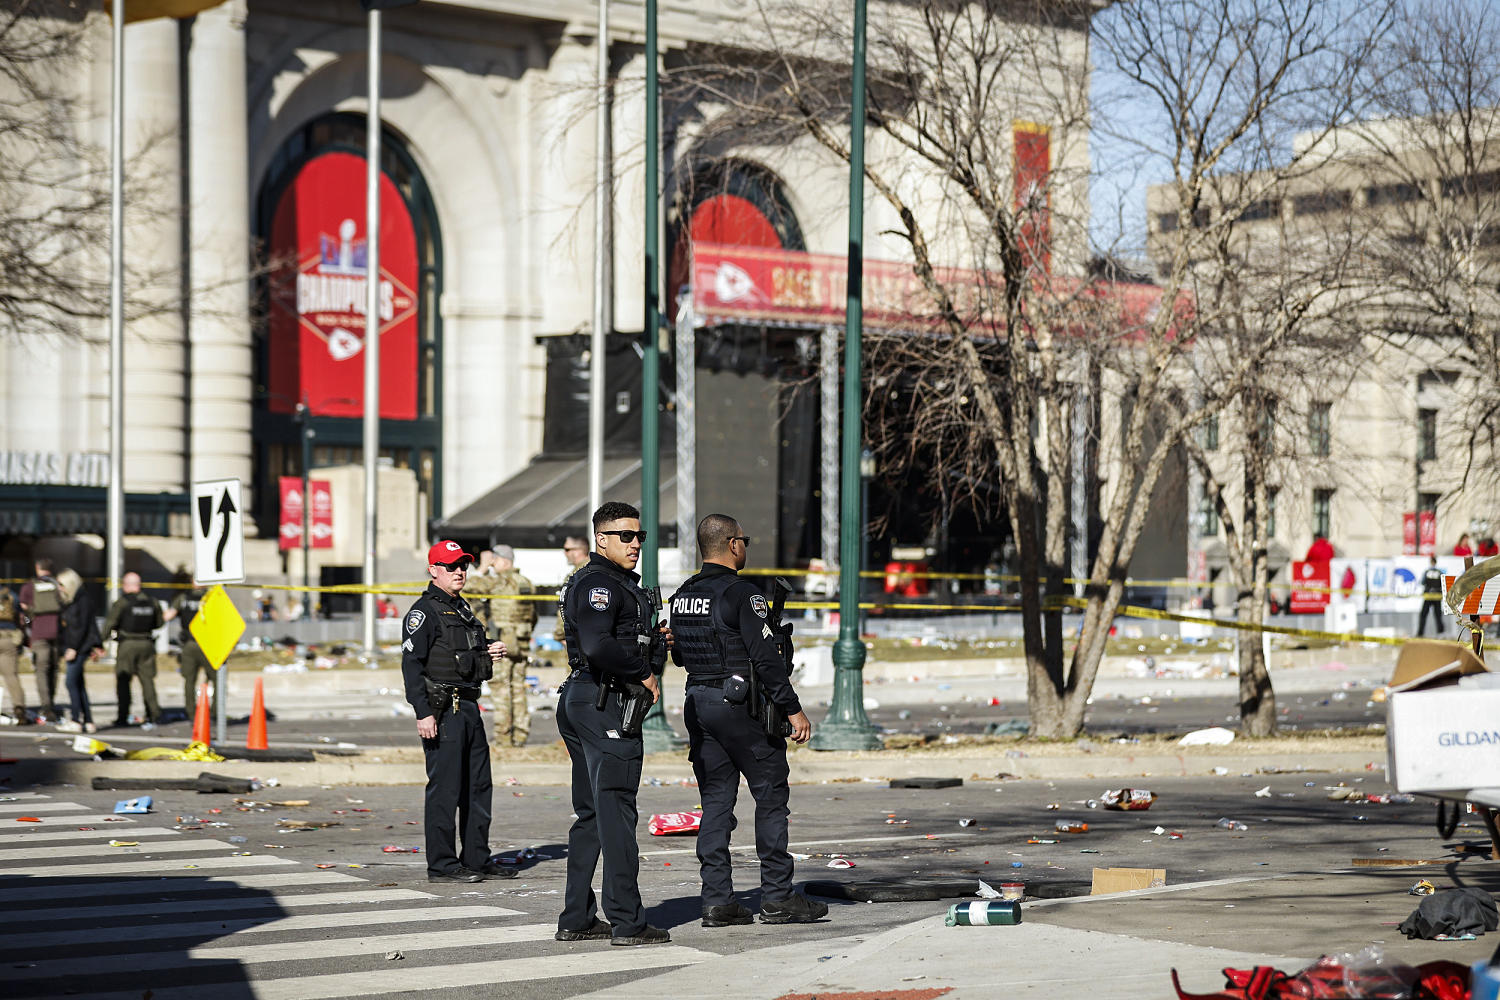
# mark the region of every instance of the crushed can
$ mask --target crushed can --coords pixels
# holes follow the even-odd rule
[[[1020,923],[1022,918],[1020,901],[994,899],[951,904],[945,918],[945,926],[1015,925]]]

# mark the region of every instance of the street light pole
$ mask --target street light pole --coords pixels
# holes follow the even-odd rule
[[[123,257],[124,247],[123,188],[124,50],[125,0],[115,0],[112,13],[112,54],[110,182],[111,188],[109,367],[109,435],[110,473],[107,502],[106,575],[109,601],[113,603],[118,598],[124,566],[124,447],[123,443],[124,395],[123,378],[124,274]]]
[[[862,349],[863,197],[866,43],[866,0],[855,0],[850,151],[848,264],[841,453],[840,578],[839,588],[840,634],[831,653],[835,668],[833,697],[829,712],[811,741],[812,748],[822,750],[879,749],[883,744],[863,709],[863,667],[867,654],[860,636],[860,590],[861,540],[865,530],[860,481],[862,442]]]
[[[366,201],[367,251],[364,353],[363,457],[364,461],[364,546],[362,582],[368,588],[377,582],[377,513],[380,413],[380,299],[381,151],[380,90],[381,56],[381,9],[368,10],[368,101],[366,165]],[[375,630],[376,604],[374,590],[366,590],[362,596],[362,638],[366,655],[373,658],[377,654]]]
[[[314,433],[308,422],[310,415],[306,402],[297,404],[296,415],[301,443],[302,498],[301,517],[303,608],[303,618],[306,622],[312,618],[310,580],[310,508],[311,504],[310,485],[310,465],[312,454],[311,442]]]

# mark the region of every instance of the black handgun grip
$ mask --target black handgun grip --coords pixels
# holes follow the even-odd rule
[[[601,678],[598,683],[598,693],[596,697],[595,705],[596,711],[603,711],[606,706],[609,693],[609,685],[607,679]]]

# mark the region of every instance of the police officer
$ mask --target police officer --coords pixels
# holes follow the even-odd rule
[[[1417,637],[1423,637],[1429,614],[1433,617],[1436,632],[1440,635],[1443,630],[1442,612],[1440,603],[1443,589],[1443,574],[1437,563],[1437,557],[1432,555],[1428,566],[1424,571],[1422,578],[1423,594],[1423,604],[1420,610]]]
[[[196,694],[199,674],[212,688],[211,716],[217,719],[222,686],[190,628],[192,622],[200,609],[206,592],[204,588],[194,587],[179,592],[164,615],[166,621],[180,620],[177,638],[179,646],[180,673],[183,679],[184,707],[187,718],[193,720],[196,707]]]
[[[576,818],[569,831],[565,899],[555,938],[561,942],[611,938],[611,945],[628,946],[669,942],[669,932],[646,923],[638,887],[637,820],[636,796],[642,772],[643,746],[640,734],[626,735],[622,722],[623,696],[614,693],[598,708],[600,684],[615,688],[625,681],[645,686],[654,701],[660,695],[655,670],[663,662],[670,635],[665,632],[657,643],[647,642],[653,605],[634,571],[646,533],[641,529],[639,510],[627,504],[607,501],[593,515],[595,551],[570,579],[560,597],[571,672],[560,693],[555,717],[571,759],[573,808]],[[602,905],[610,923],[597,919],[597,901],[590,884],[603,852]]]
[[[128,726],[132,678],[139,678],[147,721],[154,725],[162,720],[155,686],[156,666],[156,650],[152,633],[165,622],[159,603],[141,590],[141,579],[136,572],[126,572],[121,581],[122,594],[109,610],[104,629],[104,639],[119,638],[116,656],[117,717],[114,723],[116,727]]]
[[[505,655],[502,642],[490,642],[461,594],[472,558],[454,541],[442,540],[430,547],[428,571],[432,581],[405,615],[402,670],[406,698],[415,710],[418,734],[422,738],[427,776],[424,816],[428,882],[476,883],[488,877],[513,878],[518,872],[491,862],[488,844],[492,787],[489,751],[477,703],[481,684],[491,676],[493,658]],[[455,810],[462,830],[462,856],[456,850]]]
[[[813,729],[792,688],[765,597],[753,584],[736,576],[745,565],[750,538],[742,533],[738,521],[723,514],[709,514],[698,524],[697,541],[704,563],[699,573],[685,581],[670,601],[674,661],[687,670],[685,720],[689,735],[689,754],[699,785],[703,813],[697,840],[702,886],[702,923],[706,928],[751,923],[753,914],[734,899],[729,846],[739,782],[743,775],[755,801],[755,832],[761,879],[761,922],[766,923],[811,922],[826,915],[828,906],[792,891],[793,863],[788,851],[788,769],[785,738],[769,736],[761,720],[751,713],[748,685],[752,671],[761,692],[787,716],[796,743],[807,743]]]

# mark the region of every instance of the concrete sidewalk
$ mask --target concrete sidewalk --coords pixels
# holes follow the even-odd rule
[[[1293,974],[1325,954],[1352,953],[1376,943],[1389,959],[1413,965],[1440,958],[1467,964],[1488,958],[1496,943],[1494,933],[1469,942],[1406,941],[1394,926],[1420,902],[1404,889],[1422,876],[1447,884],[1477,884],[1492,892],[1500,888],[1500,873],[1491,862],[1471,861],[1418,868],[1358,870],[1265,878],[1230,879],[1103,896],[1026,902],[1019,926],[945,927],[946,903],[934,902],[932,916],[870,936],[858,935],[736,955],[591,994],[596,1000],[647,1000],[730,997],[765,1000],[791,995],[830,997],[843,993],[868,992],[883,999],[945,996],[954,1000],[978,1000],[999,995],[1100,1000],[1145,1000],[1174,997],[1169,973],[1176,968],[1185,991],[1208,994],[1224,986],[1223,969],[1269,964]],[[832,908],[829,920],[858,921],[861,904]]]

